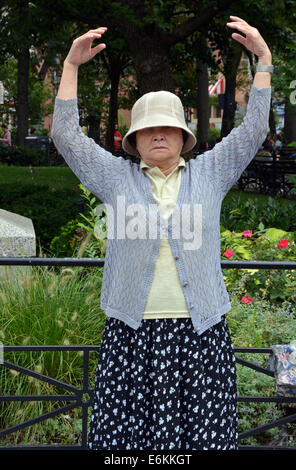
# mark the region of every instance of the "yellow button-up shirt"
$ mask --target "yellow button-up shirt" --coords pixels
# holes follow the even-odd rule
[[[167,238],[163,238],[160,243],[160,248],[158,257],[156,262],[153,280],[143,315],[143,319],[167,318],[182,317],[190,317],[172,252],[169,242]],[[151,167],[141,160],[140,164],[140,168],[146,172],[151,182],[153,196],[159,207],[162,216],[166,221],[171,214],[177,202],[181,179],[181,171],[186,165],[184,158],[180,157],[179,163],[169,175],[165,176],[157,166]]]

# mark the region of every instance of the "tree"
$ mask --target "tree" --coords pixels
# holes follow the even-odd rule
[[[39,79],[37,68],[31,63],[28,79],[28,112],[30,121],[35,125],[40,121],[44,115],[49,115],[52,111],[52,92],[44,81]],[[6,94],[5,103],[0,106],[0,114],[7,114],[7,108],[10,109],[10,114],[14,113],[14,104],[17,100],[18,84],[18,61],[13,57],[7,57],[5,64],[2,65],[0,69],[0,81],[3,82]]]
[[[183,105],[191,107],[195,105],[197,112],[198,123],[197,132],[197,146],[209,140],[210,103],[208,90],[209,82],[209,67],[215,68],[215,62],[213,58],[207,42],[207,33],[202,30],[195,33],[182,42],[174,46],[171,50],[171,64],[173,75],[175,88],[182,101]]]
[[[28,135],[28,128],[30,107],[29,100],[29,81],[30,73],[32,77],[36,76],[36,59],[35,50],[39,51],[40,62],[42,58],[43,51],[46,59],[37,79],[42,80],[45,76],[46,71],[56,54],[55,46],[64,43],[64,25],[66,22],[55,15],[53,10],[50,15],[40,8],[39,1],[17,0],[6,0],[0,2],[0,15],[1,19],[0,26],[0,63],[3,65],[8,58],[14,57],[17,63],[17,89],[15,98],[15,102],[17,122],[17,145],[24,146],[25,137]],[[55,25],[55,30],[53,35],[52,26],[53,22]],[[52,38],[56,37],[56,43]]]
[[[140,95],[150,91],[164,89],[173,91],[174,87],[169,58],[172,46],[180,42],[210,22],[212,18],[220,12],[227,10],[234,0],[226,0],[210,1],[200,0],[196,1],[184,0],[181,4],[176,0],[119,0],[111,2],[104,0],[94,5],[91,0],[86,0],[83,5],[77,0],[73,0],[66,2],[56,2],[52,0],[41,0],[42,8],[48,11],[53,10],[62,17],[66,19],[72,19],[93,28],[101,25],[121,31],[121,36],[125,41],[132,57],[137,79]],[[179,22],[179,16],[184,17],[184,21]]]
[[[105,145],[106,149],[112,152],[114,149],[114,140],[115,124],[117,124],[118,104],[118,100],[119,84],[121,76],[124,74],[124,70],[131,64],[131,56],[127,53],[124,40],[112,33],[113,38],[110,42],[110,47],[103,51],[102,57],[105,58],[104,63],[110,79],[110,91],[108,115],[108,122],[106,136],[106,141]]]
[[[101,130],[103,126],[102,124],[107,125],[104,121],[104,116],[108,107],[108,98],[110,85],[110,81],[102,62],[100,55],[94,58],[94,60],[87,63],[80,68],[79,73],[78,92],[79,108],[83,110],[81,120],[82,125],[88,126],[88,136],[94,139],[97,143],[101,143]]]
[[[29,25],[29,1],[20,2],[19,0],[12,1],[8,1],[1,3],[1,30],[0,35],[3,39],[1,47],[3,55],[12,54],[17,61],[17,94],[16,99],[17,123],[17,141],[18,145],[24,145],[24,139],[28,129],[28,85],[30,61],[30,37],[28,29]]]
[[[231,14],[242,18],[250,24],[258,29],[272,51],[274,61],[277,54],[281,57],[286,54],[287,48],[287,44],[291,44],[291,24],[295,19],[295,2],[280,0],[275,1],[271,0],[244,0],[233,5]],[[226,87],[224,99],[224,106],[221,135],[224,136],[228,134],[233,126],[234,115],[236,106],[235,99],[235,89],[238,84],[238,66],[241,55],[241,51],[244,51],[249,59],[250,66],[252,67],[252,75],[254,76],[257,58],[243,47],[236,43],[226,31],[225,26],[227,19],[226,15],[223,11],[221,14],[217,15],[209,26],[209,36],[213,49],[219,49],[222,61],[219,67],[226,80]],[[270,129],[273,130],[275,125],[271,101],[270,120]],[[287,8],[289,7],[289,15],[287,15]],[[276,79],[273,77],[272,85]],[[287,87],[282,82],[281,86]]]
[[[206,1],[202,0],[197,1],[185,0],[181,4],[175,0],[169,2],[164,0],[141,1],[137,0],[119,0],[112,3],[103,1],[99,4],[90,6],[92,2],[86,1],[82,9],[80,3],[75,0],[65,3],[49,1],[45,2],[41,1],[42,9],[54,9],[56,13],[65,18],[70,18],[82,24],[87,24],[89,28],[94,28],[101,24],[116,32],[118,39],[123,41],[132,57],[139,92],[139,96],[150,91],[162,89],[175,91],[175,86],[171,63],[171,52],[174,46],[184,41],[197,31],[208,26],[213,17],[219,13],[226,10],[232,4],[233,0]],[[106,55],[108,62],[106,66],[109,71],[112,84],[110,98],[110,124],[107,135],[107,148],[113,147],[113,123],[115,119],[116,97],[122,63],[115,46],[116,54],[112,50],[113,45],[112,38],[108,44],[108,31],[105,39],[110,50]],[[204,115],[204,110],[209,108],[208,100],[204,99],[205,79],[199,85],[199,99],[197,105],[200,111],[201,134],[199,138],[204,139],[208,132],[208,113]],[[203,89],[200,87],[203,82]]]
[[[278,39],[278,46],[275,50],[273,56],[273,61],[275,68],[272,80],[274,100],[279,103],[284,103],[285,107],[285,111],[283,135],[283,140],[285,144],[296,141],[296,103],[293,94],[295,95],[296,63],[296,33],[294,27],[296,19],[296,7],[291,1],[291,8],[289,8],[289,2],[287,2],[286,9],[286,13],[289,12],[283,18],[278,20],[286,27],[282,28],[282,32]]]

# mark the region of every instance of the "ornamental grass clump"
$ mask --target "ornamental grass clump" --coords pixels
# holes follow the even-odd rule
[[[0,278],[0,307],[1,311],[0,326],[0,337],[4,346],[18,345],[99,345],[105,322],[105,314],[100,308],[100,295],[102,279],[102,268],[84,268],[80,267],[62,268],[54,268],[31,266],[30,271],[22,277],[19,282],[12,283],[9,279]],[[4,361],[24,367],[74,386],[81,387],[83,376],[83,353],[79,351],[4,351]],[[53,419],[49,419],[8,436],[0,441],[0,445],[17,444],[24,443],[28,444],[58,442],[72,443],[81,437],[79,430],[81,410],[72,410]],[[68,391],[24,374],[11,368],[0,366],[0,381],[1,395],[35,395],[44,394],[48,395],[69,393]],[[22,401],[0,403],[0,428],[8,428],[68,404],[70,402]],[[89,352],[90,387],[94,379],[98,356],[98,352]]]

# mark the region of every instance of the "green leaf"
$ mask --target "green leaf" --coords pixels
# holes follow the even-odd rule
[[[252,259],[252,256],[250,252],[245,247],[241,246],[237,246],[235,249],[236,254],[238,254],[242,256],[243,258],[248,260]]]
[[[274,243],[280,241],[280,239],[285,238],[289,235],[289,232],[287,232],[283,230],[275,228],[269,228],[265,233],[265,234],[257,238],[259,240],[263,238],[267,238],[272,242]]]

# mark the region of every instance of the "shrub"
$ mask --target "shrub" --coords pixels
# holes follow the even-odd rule
[[[261,223],[266,227],[273,227],[288,231],[292,230],[296,230],[296,220],[295,201],[287,201],[284,205],[280,196],[264,198],[264,204],[258,200],[251,199],[246,200],[242,195],[235,192],[235,194],[229,193],[223,202],[221,210],[221,217],[220,221],[223,226],[233,231],[240,232],[244,230],[248,227],[252,228],[257,227]]]
[[[296,260],[296,254],[295,233],[282,231],[274,228],[267,229],[261,224],[255,233],[241,232],[231,232],[222,226],[221,229],[221,258],[235,260]],[[246,269],[248,270],[224,269],[223,274],[226,285],[229,289],[237,288],[237,293],[242,296],[249,296],[256,299],[261,296],[278,304],[285,300],[296,302],[295,290],[296,284],[296,275],[294,270],[286,271],[278,270]]]
[[[37,166],[43,166],[47,163],[46,152],[43,148],[37,149],[21,148],[16,146],[6,147],[2,145],[0,147],[0,163],[4,164],[20,166],[30,166],[28,165]]]
[[[78,216],[77,218],[71,220],[65,225],[60,228],[60,234],[53,238],[50,244],[50,250],[54,255],[56,257],[72,257],[76,247],[79,243],[79,241],[83,239],[83,234],[78,234],[77,231],[79,220]]]
[[[105,256],[107,245],[107,236],[106,215],[104,210],[101,215],[96,215],[96,207],[101,204],[100,200],[93,196],[90,191],[85,188],[82,184],[79,184],[88,212],[85,214],[80,213],[76,219],[69,221],[66,225],[61,228],[61,233],[54,238],[51,243],[50,246],[51,251],[57,256],[72,256],[101,257]],[[100,221],[102,225],[101,229],[103,233],[99,233],[97,223]]]
[[[34,226],[37,238],[45,252],[49,249],[51,241],[65,224],[70,220],[74,219],[77,214],[77,207],[75,203],[80,199],[80,195],[66,190],[56,190],[50,186],[22,184],[15,185],[9,184],[1,184],[0,201],[0,207],[5,210],[20,214],[31,219]]]

